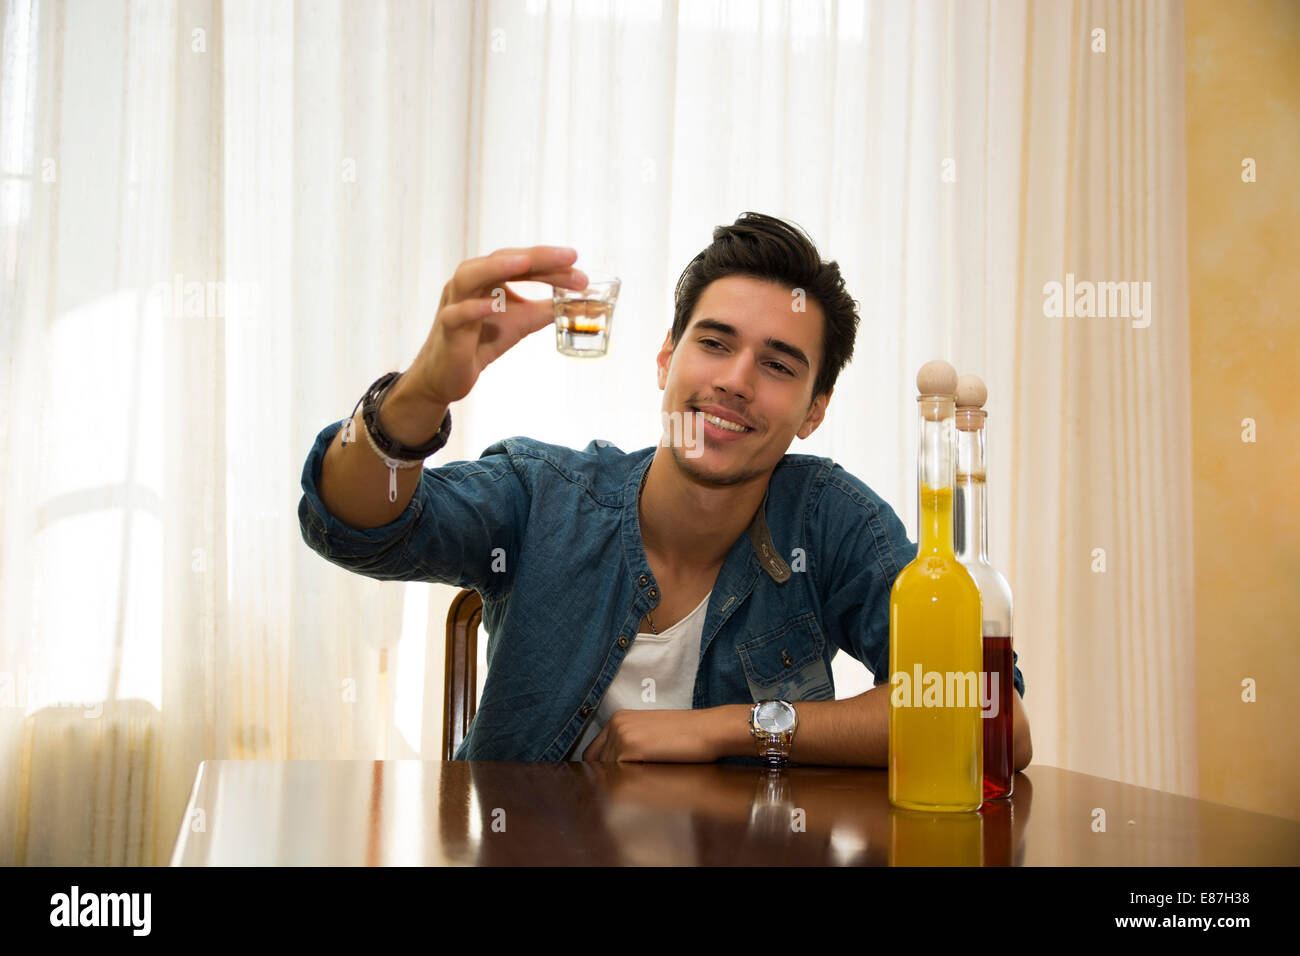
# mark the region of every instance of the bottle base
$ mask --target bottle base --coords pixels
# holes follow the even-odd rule
[[[954,805],[920,803],[890,798],[890,805],[902,809],[925,812],[977,812],[982,804],[978,802],[971,804],[952,804]]]

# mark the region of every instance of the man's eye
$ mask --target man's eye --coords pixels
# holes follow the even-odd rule
[[[773,361],[769,361],[768,365],[787,375],[794,376],[794,372],[779,362]],[[722,348],[722,344],[716,340],[709,338],[702,338],[698,341],[705,346],[715,346]]]

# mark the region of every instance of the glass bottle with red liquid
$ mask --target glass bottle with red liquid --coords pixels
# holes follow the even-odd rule
[[[958,382],[955,415],[957,434],[956,492],[953,523],[955,552],[976,583],[981,595],[984,675],[980,679],[980,692],[988,701],[983,711],[983,797],[986,801],[1009,797],[1013,790],[1013,696],[1012,593],[1005,579],[988,561],[985,428],[987,391],[982,381],[974,375],[961,375]]]

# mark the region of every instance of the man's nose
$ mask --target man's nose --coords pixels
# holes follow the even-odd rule
[[[738,352],[719,367],[715,385],[719,390],[747,401],[753,397],[753,377],[756,372],[754,358],[747,352]]]

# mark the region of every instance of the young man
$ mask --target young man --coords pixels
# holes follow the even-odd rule
[[[917,553],[896,513],[868,487],[829,459],[786,453],[794,437],[808,438],[823,420],[837,376],[851,358],[859,318],[836,263],[823,263],[808,236],[783,220],[750,212],[715,230],[713,242],[689,264],[676,285],[674,323],[656,359],[663,413],[701,426],[694,438],[627,453],[597,440],[580,451],[519,437],[494,443],[477,460],[428,469],[397,466],[398,461],[419,460],[447,439],[449,405],[467,395],[483,369],[525,335],[551,325],[550,302],[523,300],[502,283],[527,280],[583,288],[573,249],[504,250],[462,263],[447,286],[432,331],[415,362],[386,390],[373,387],[346,444],[338,422],[320,432],[303,468],[300,525],[307,545],[338,566],[378,579],[434,581],[477,590],[483,598],[489,668],[478,711],[456,759],[525,760],[759,761],[759,753],[800,763],[886,766],[888,748],[889,594],[894,578]],[[835,701],[830,664],[838,648],[870,668],[877,687],[853,698]],[[1029,764],[1031,748],[1018,667],[1013,698],[1016,769]],[[753,706],[761,700],[784,701],[772,715],[795,723],[792,738],[772,730]]]

